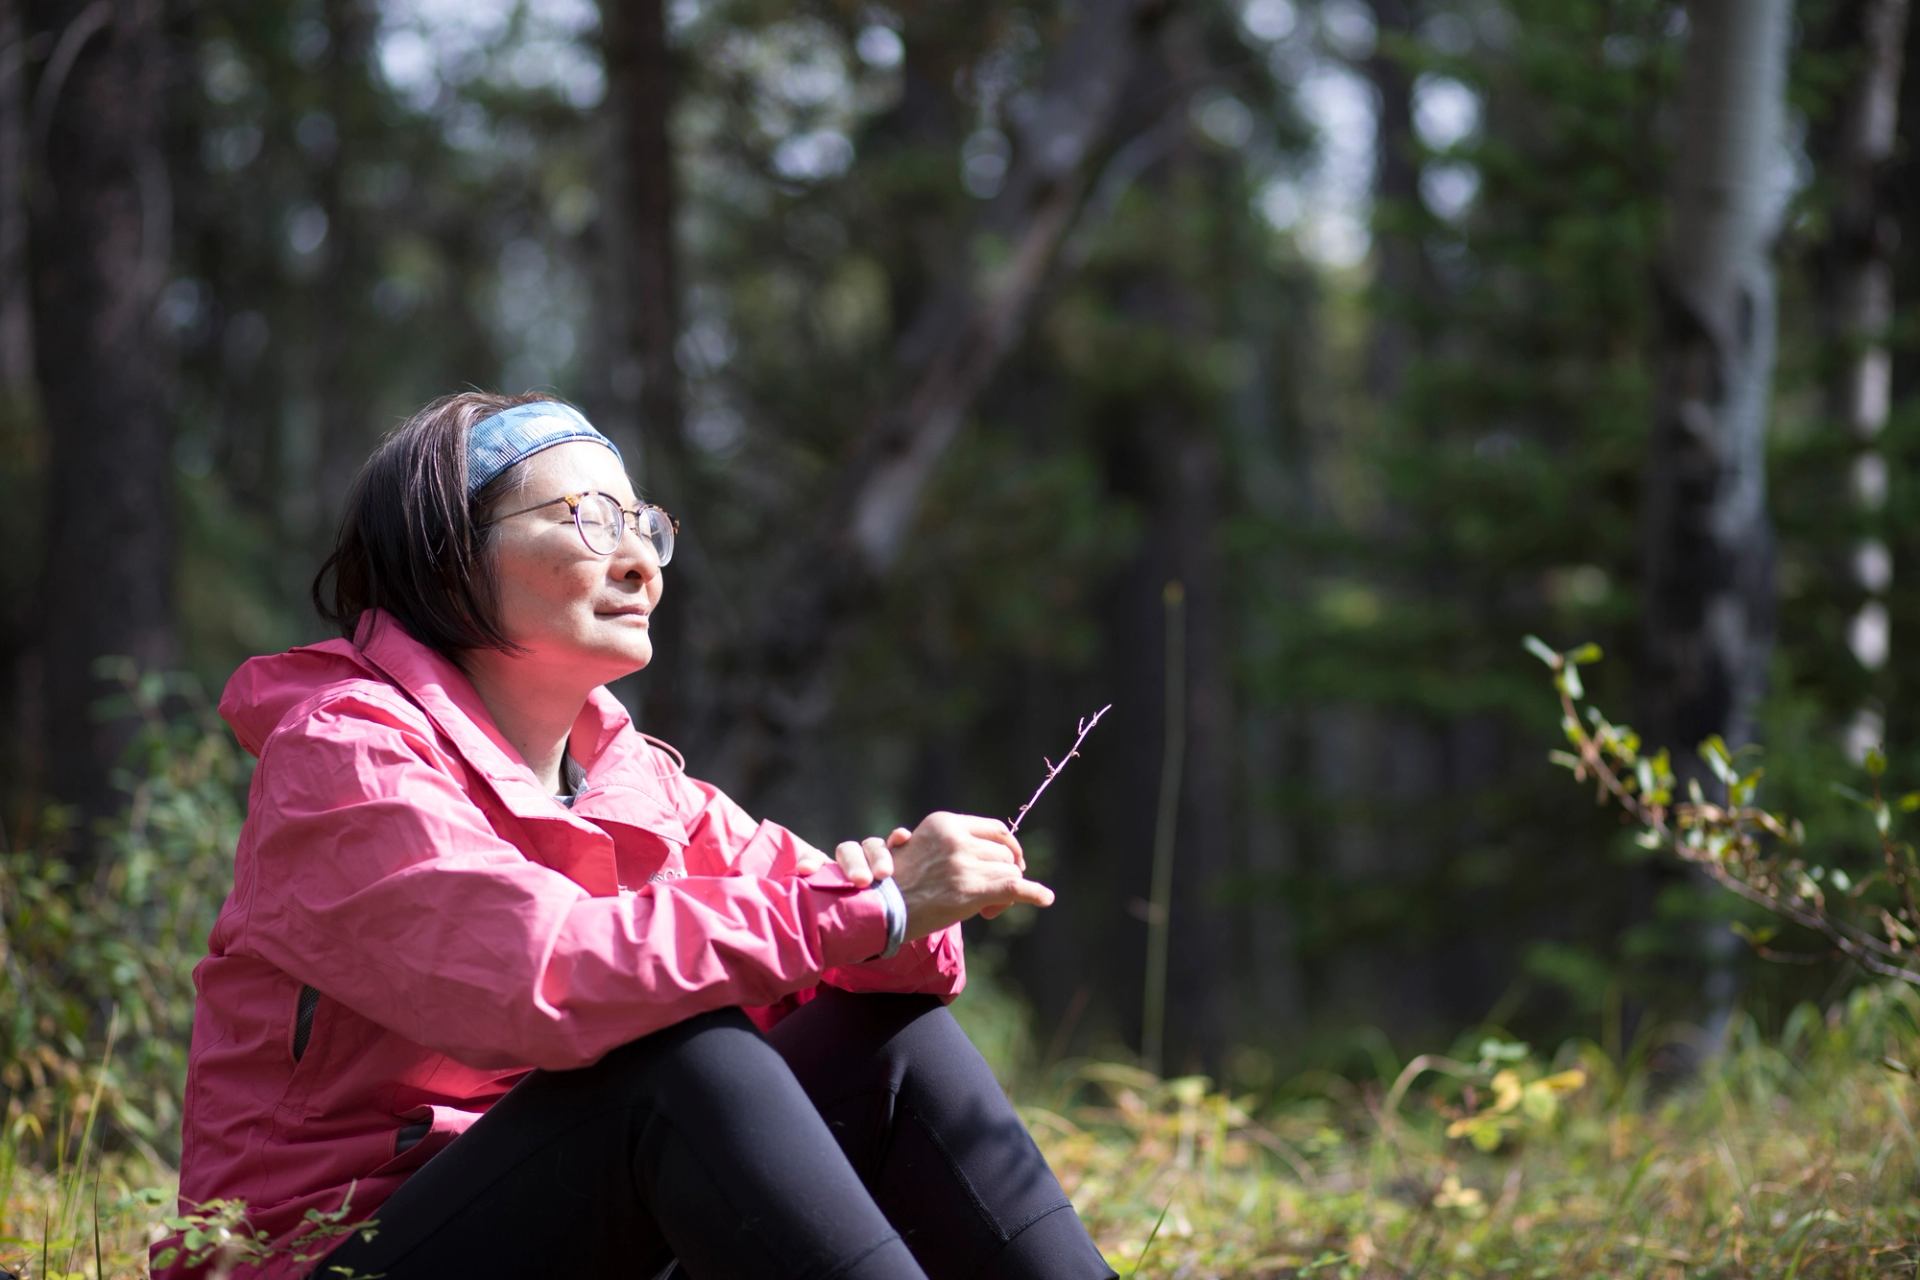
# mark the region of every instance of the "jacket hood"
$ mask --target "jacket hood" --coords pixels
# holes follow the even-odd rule
[[[454,662],[418,642],[394,618],[377,608],[363,614],[352,639],[336,639],[246,661],[228,682],[218,709],[243,747],[258,758],[276,729],[292,714],[325,694],[367,681],[401,693],[458,746],[461,755],[494,780],[516,784],[533,782],[531,771],[501,735],[473,685]],[[634,732],[630,716],[617,699],[603,687],[592,690],[571,733],[571,744],[577,760],[592,773],[637,754],[658,754],[660,768],[680,773],[685,764],[670,746]]]
[[[380,678],[377,672],[348,640],[340,639],[250,659],[240,666],[226,684],[217,709],[246,751],[258,757],[271,734],[293,709],[321,692],[356,681]]]

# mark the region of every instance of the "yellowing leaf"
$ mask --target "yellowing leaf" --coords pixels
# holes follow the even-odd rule
[[[1573,1068],[1544,1078],[1537,1083],[1557,1093],[1572,1093],[1584,1087],[1587,1078],[1584,1068]]]

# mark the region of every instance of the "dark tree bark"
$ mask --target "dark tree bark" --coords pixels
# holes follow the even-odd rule
[[[33,92],[32,161],[36,175],[30,222],[36,365],[49,441],[46,489],[50,496],[42,606],[47,791],[92,818],[113,808],[108,777],[129,736],[127,721],[96,717],[95,704],[106,690],[92,668],[97,655],[126,654],[145,667],[165,666],[172,658],[172,465],[163,369],[153,330],[153,303],[168,260],[170,198],[159,133],[164,82],[158,0],[30,0],[26,8],[28,37],[45,48]]]
[[[1419,0],[1371,0],[1378,35],[1361,68],[1374,91],[1378,111],[1373,186],[1373,301],[1366,367],[1367,387],[1377,406],[1389,407],[1403,389],[1409,369],[1419,354],[1418,315],[1432,300],[1436,285],[1419,226],[1423,219],[1419,142],[1413,122],[1414,77],[1405,59],[1402,45],[1415,39],[1424,4]]]
[[[1171,577],[1181,583],[1185,668],[1183,780],[1178,799],[1177,871],[1170,900],[1166,1068],[1225,1076],[1233,1012],[1247,983],[1232,965],[1232,918],[1236,913],[1226,883],[1236,861],[1230,845],[1234,810],[1233,764],[1238,723],[1234,703],[1228,593],[1221,534],[1228,489],[1217,411],[1176,395],[1150,413],[1153,452],[1159,456],[1160,510],[1167,512]],[[1229,281],[1232,268],[1205,251],[1225,236],[1200,236],[1199,255],[1188,272],[1168,263],[1163,321],[1193,349],[1223,332],[1219,304],[1197,292],[1192,277]],[[1190,127],[1176,134],[1163,169],[1170,194],[1205,190],[1204,204],[1211,212],[1231,208],[1234,177],[1202,150]],[[1148,81],[1151,95],[1172,98],[1178,84],[1203,80],[1207,67],[1196,23],[1172,26],[1154,63],[1165,62],[1160,81]]]
[[[20,442],[30,437],[36,420],[29,276],[26,159],[28,105],[24,26],[18,5],[0,5],[0,444],[15,461],[0,472],[10,478],[26,469]],[[38,683],[28,658],[37,631],[36,566],[15,568],[4,576],[12,606],[0,611],[0,727],[0,775],[12,780],[0,793],[0,836],[4,839],[9,811],[31,790],[33,746],[22,731],[39,716],[26,714],[32,687]]]
[[[910,171],[914,178],[889,191],[884,217],[876,220],[880,256],[886,264],[896,353],[906,367],[921,367],[931,353],[923,348],[938,335],[916,332],[914,322],[925,324],[933,312],[927,305],[934,296],[965,290],[965,260],[952,250],[964,228],[965,206],[972,203],[960,186],[957,159],[971,115],[955,91],[971,60],[980,55],[981,28],[972,13],[943,6],[912,6],[903,11],[900,99],[862,141],[860,152],[867,164]]]
[[[682,322],[676,233],[678,187],[671,135],[677,75],[661,0],[602,0],[600,7],[607,83],[610,209],[602,230],[615,284],[605,299],[616,341],[611,356],[614,430],[640,444],[639,481],[650,498],[676,510],[699,505],[685,444],[683,384],[676,356]],[[656,660],[641,688],[646,729],[671,740],[688,741],[708,714],[700,679],[712,641],[692,624],[703,615],[699,602],[712,585],[703,569],[697,529],[689,525],[685,539],[689,553],[676,560],[673,602],[657,615]]]
[[[377,15],[367,0],[324,0],[322,7],[329,38],[319,77],[322,100],[333,127],[332,149],[318,153],[318,204],[327,217],[327,235],[321,246],[307,340],[312,398],[318,412],[318,434],[314,444],[319,484],[302,487],[284,473],[279,476],[288,546],[326,546],[352,479],[368,452],[374,385],[365,362],[365,336],[375,322],[370,300],[379,277],[372,237],[349,189],[350,156],[376,140],[373,91],[367,80],[373,63]]]
[[[19,7],[9,4],[0,7],[0,413],[17,414],[31,397],[33,375],[27,247],[28,241],[28,209],[26,199],[27,89],[25,32]]]

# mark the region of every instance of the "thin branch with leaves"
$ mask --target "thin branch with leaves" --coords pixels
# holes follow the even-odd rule
[[[1865,757],[1868,792],[1839,789],[1872,815],[1884,869],[1854,880],[1843,868],[1814,865],[1804,857],[1804,826],[1756,804],[1762,769],[1744,770],[1719,735],[1702,742],[1698,752],[1722,791],[1711,799],[1697,777],[1686,780],[1684,800],[1674,798],[1680,785],[1666,747],[1648,753],[1632,728],[1612,722],[1587,701],[1579,668],[1601,660],[1601,650],[1591,643],[1562,653],[1529,635],[1524,645],[1550,669],[1562,709],[1562,729],[1572,750],[1552,750],[1549,757],[1581,781],[1594,783],[1596,803],[1613,803],[1642,828],[1635,839],[1644,849],[1663,850],[1698,868],[1716,884],[1785,921],[1822,936],[1838,952],[1874,974],[1920,986],[1920,918],[1913,881],[1920,873],[1914,846],[1893,834],[1893,812],[1920,810],[1920,791],[1890,803],[1882,792],[1886,756],[1876,749]],[[1770,952],[1771,931],[1737,928],[1760,953],[1776,959],[1804,960],[1805,954]]]

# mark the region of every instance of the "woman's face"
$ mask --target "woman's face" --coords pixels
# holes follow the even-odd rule
[[[519,658],[601,684],[643,668],[652,658],[650,616],[663,594],[662,571],[650,541],[629,527],[612,556],[597,555],[582,542],[566,503],[558,502],[500,521],[494,528],[492,550],[498,620],[506,637],[525,651]],[[593,490],[611,495],[629,510],[640,505],[619,458],[608,448],[586,440],[550,447],[525,461],[521,484],[500,496],[495,508],[510,511],[542,501]]]

